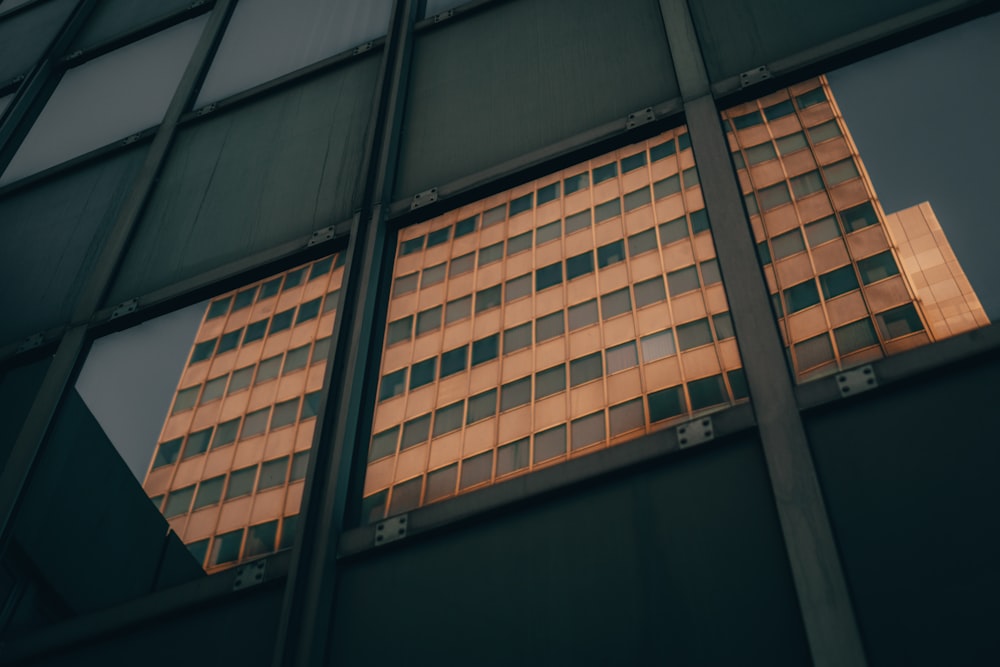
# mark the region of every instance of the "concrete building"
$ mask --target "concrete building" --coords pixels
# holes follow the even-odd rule
[[[992,114],[980,57],[996,45],[996,4],[980,0],[817,3],[681,0],[364,0],[7,0],[0,2],[0,285],[0,508],[0,665],[212,665],[555,664],[982,665],[996,656],[999,540],[990,526],[1000,506],[995,398],[1000,332],[984,322],[926,207],[885,216],[820,74],[952,36],[974,55],[937,54],[958,76],[935,77],[918,67],[919,110],[936,102],[980,120]],[[209,308],[146,480],[169,520],[154,509],[72,388],[93,341],[207,299]],[[952,125],[947,146],[988,151],[989,122]],[[989,313],[988,271],[974,272],[942,203],[933,203]],[[987,176],[995,159],[968,161]]]

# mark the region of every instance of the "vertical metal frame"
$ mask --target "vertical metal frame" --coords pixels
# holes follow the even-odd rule
[[[100,308],[102,298],[108,289],[127,248],[128,239],[137,223],[143,206],[151,193],[176,131],[177,122],[190,103],[217,47],[236,0],[219,0],[212,12],[150,148],[110,234],[102,248],[93,273],[88,276],[74,308],[70,326],[61,340],[52,362],[12,449],[10,457],[0,475],[0,554],[6,549],[19,501],[63,395],[85,355],[89,321]],[[56,53],[52,52],[51,56],[41,67],[51,67]],[[72,37],[60,40],[63,49]],[[89,5],[94,0],[83,0]]]
[[[691,16],[685,0],[660,0],[661,11],[684,102],[684,108],[714,237],[748,385],[803,620],[814,663],[820,667],[836,665],[866,665],[866,657],[795,394],[793,380],[786,366],[782,342],[771,310],[770,299],[759,263],[735,172]]]

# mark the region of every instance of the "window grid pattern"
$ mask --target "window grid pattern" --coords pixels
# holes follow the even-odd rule
[[[685,129],[681,128],[405,229],[399,233],[393,277],[412,276],[450,260],[449,280],[425,289],[392,292],[385,326],[398,334],[385,339],[364,494],[363,521],[369,521],[628,440],[691,416],[690,406],[718,409],[744,397],[741,388],[734,392],[731,373],[742,374],[735,338],[712,335],[711,318],[729,311],[723,288],[716,276],[715,253],[699,185],[689,176],[683,188],[657,188],[655,184],[697,172]],[[477,306],[433,329],[401,339],[399,322],[471,295]],[[416,388],[405,377],[430,359],[451,360],[454,349],[471,349],[469,366]],[[708,338],[686,346],[677,342],[677,327],[703,321]],[[481,248],[508,247],[503,261],[465,261]],[[710,378],[719,390],[690,395],[689,384]],[[403,445],[406,426],[426,417],[429,425]],[[671,413],[659,396],[665,391],[676,393],[681,408]],[[445,230],[451,242],[428,248],[424,239]],[[675,292],[670,289],[670,273],[688,269]],[[490,290],[518,286],[509,300]],[[634,348],[638,363],[630,364],[621,346]],[[534,233],[534,245],[525,252],[523,238]],[[642,340],[651,337],[671,340],[642,346]],[[523,205],[544,191],[541,205]],[[525,323],[534,335],[524,346]],[[531,277],[529,289],[518,279]]]
[[[885,216],[825,77],[819,77],[724,111],[723,118],[767,282],[785,344],[797,378],[803,381],[930,342],[923,315],[918,316],[919,326],[899,336],[886,337],[877,325],[887,312],[914,302],[912,285],[899,272],[866,284],[857,264],[879,254],[896,252],[886,231]],[[762,122],[742,128],[736,118],[763,111]],[[880,331],[866,338],[847,333]],[[760,147],[774,143],[778,154]],[[789,196],[773,197],[778,189]]]
[[[175,512],[168,522],[210,572],[290,545],[302,492],[304,472],[313,433],[343,274],[342,255],[336,255],[272,276],[210,301],[194,342],[192,355],[179,383],[171,413],[165,423],[143,488]],[[192,501],[179,511],[170,498],[196,488]],[[250,477],[249,492],[241,492]]]

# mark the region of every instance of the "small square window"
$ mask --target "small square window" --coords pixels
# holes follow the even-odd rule
[[[669,288],[669,292],[672,297],[687,293],[698,289],[700,285],[696,267],[693,265],[667,274],[667,281]]]
[[[536,197],[537,207],[556,199],[560,196],[560,184],[558,181],[546,186],[542,187],[538,189]]]
[[[300,451],[292,456],[290,477],[289,481],[292,482],[300,480],[305,478],[308,470],[309,452],[307,451]]]
[[[712,315],[713,324],[715,331],[717,340],[723,340],[734,337],[734,330],[729,312]]]
[[[509,217],[513,218],[515,216],[521,213],[531,210],[533,206],[534,193],[529,193],[518,198],[511,200],[509,206]]]
[[[286,480],[289,461],[288,455],[283,457],[263,462],[261,466],[261,470],[257,488],[258,492],[267,489],[284,485]]]
[[[535,245],[539,246],[550,241],[560,238],[562,234],[562,220],[557,221],[538,227],[535,232]]]
[[[497,477],[517,471],[528,467],[530,460],[530,444],[529,439],[525,438],[502,446],[497,449]]]
[[[575,450],[598,443],[604,442],[606,438],[604,412],[600,411],[580,418],[572,421],[570,427],[570,434],[571,448]]]
[[[186,445],[184,451],[183,458],[186,459],[204,453],[208,448],[212,433],[212,428],[208,428],[192,433],[188,436]]]
[[[403,394],[406,383],[406,368],[382,376],[379,400],[385,400]]]
[[[665,246],[669,244],[680,240],[689,238],[689,231],[687,221],[685,217],[681,217],[664,223],[659,226],[660,243]]]
[[[593,169],[593,182],[595,185],[609,179],[614,178],[617,174],[617,163],[613,162]]]
[[[733,163],[737,170],[743,170],[747,166],[742,154],[738,151],[734,151],[736,152],[731,152],[731,156]]]
[[[239,557],[240,548],[242,543],[244,528],[217,536],[213,540],[208,563],[209,566],[214,566],[236,561]]]
[[[637,398],[609,408],[609,417],[610,435],[612,438],[645,426],[645,417],[642,398]]]
[[[655,199],[659,200],[679,193],[681,191],[680,174],[675,174],[664,179],[657,181],[653,185],[653,191]]]
[[[839,353],[845,355],[860,349],[878,344],[878,339],[873,325],[870,319],[866,318],[833,330]]]
[[[791,314],[818,304],[820,301],[819,294],[814,280],[809,280],[784,290],[784,295],[788,313]]]
[[[429,436],[431,421],[431,414],[427,414],[410,420],[404,423],[402,434],[402,441],[400,447],[401,451],[418,445],[427,441]]]
[[[840,228],[834,216],[830,216],[808,224],[804,227],[806,237],[810,246],[814,248],[824,243],[841,237],[841,233]]]
[[[501,302],[501,286],[498,285],[476,292],[475,299],[475,312],[480,313],[500,306]]]
[[[339,288],[338,290],[334,290],[326,294],[324,298],[323,309],[324,313],[335,311],[339,302]]]
[[[566,278],[567,282],[579,277],[594,272],[594,254],[592,250],[566,259]]]
[[[535,323],[535,339],[537,344],[564,334],[564,328],[563,313],[561,310],[551,314],[537,319]]]
[[[412,336],[413,320],[413,316],[409,315],[405,317],[389,323],[387,331],[387,346],[391,346],[400,342],[409,340]]]
[[[842,136],[842,134],[835,119],[829,121],[808,129],[809,134],[814,144],[818,144],[824,141],[837,137]]]
[[[234,442],[238,432],[241,418],[237,418],[224,422],[216,426],[214,437],[211,446],[214,449],[225,446]]]
[[[474,253],[469,253],[453,259],[449,263],[449,277],[453,277],[467,273],[472,271],[475,265],[475,257]]]
[[[805,250],[805,244],[800,230],[796,228],[786,233],[776,236],[771,239],[775,259],[781,259],[796,254]]]
[[[885,339],[891,339],[907,335],[924,329],[918,313],[912,304],[907,304],[879,314],[875,318],[880,331]]]
[[[603,376],[603,366],[601,353],[597,352],[575,360],[571,361],[570,368],[571,386],[577,386],[599,378]]]
[[[681,151],[691,148],[691,143],[690,136],[687,132],[678,136],[677,140],[678,146],[678,150]]]
[[[368,458],[369,462],[377,460],[395,454],[399,432],[399,425],[395,427],[373,435],[371,444],[369,450]]]
[[[820,335],[794,345],[794,350],[799,371],[815,367],[832,360],[834,358],[834,354],[828,333],[824,333]]]
[[[533,246],[533,231],[529,231],[508,239],[506,252],[508,256],[514,255],[531,249]]]
[[[597,299],[592,299],[585,302],[572,306],[568,310],[568,315],[570,331],[574,331],[597,323],[599,318],[598,313]]]
[[[316,298],[300,305],[298,311],[295,322],[296,325],[316,318],[320,311],[322,300],[322,298]]]
[[[504,331],[503,350],[505,355],[531,346],[532,342],[532,324],[530,322],[511,328]]]
[[[881,253],[858,261],[857,265],[863,281],[867,285],[878,281],[898,274],[899,270],[892,255],[891,251],[886,251]]]
[[[501,396],[500,411],[503,412],[530,403],[531,399],[531,376],[529,376],[506,384],[501,387]]]
[[[531,295],[532,283],[532,275],[529,273],[513,279],[506,282],[504,293],[505,302],[513,301]]]
[[[287,291],[298,286],[302,283],[305,273],[305,269],[304,268],[289,272],[285,277],[284,290]]]
[[[818,171],[812,171],[790,179],[792,190],[796,198],[801,198],[820,191],[824,189],[824,185],[821,177]]]
[[[191,358],[190,363],[193,364],[209,359],[214,353],[218,340],[216,338],[211,340],[202,342],[195,345],[191,354]]]
[[[493,461],[493,452],[489,451],[479,455],[465,459],[462,463],[462,468],[460,484],[460,489],[465,489],[490,480],[492,475]]]
[[[482,248],[478,252],[477,265],[481,267],[488,265],[501,260],[503,258],[504,244],[501,240],[501,242]]]
[[[607,374],[611,374],[634,367],[638,365],[638,355],[635,341],[630,341],[623,344],[607,348],[606,352]]]
[[[497,393],[496,388],[475,396],[470,397],[468,401],[468,409],[466,419],[466,424],[471,424],[486,418],[494,416],[496,412]]]
[[[566,425],[560,425],[554,428],[535,434],[534,439],[535,443],[534,452],[534,462],[539,463],[566,454]]]
[[[630,258],[651,251],[656,250],[658,246],[656,238],[656,233],[654,229],[649,229],[645,231],[628,237],[628,251]]]
[[[766,266],[772,262],[770,251],[766,240],[757,244],[757,252],[758,258],[762,266]]]
[[[624,205],[625,211],[632,211],[648,204],[651,202],[650,188],[644,185],[641,189],[625,194],[624,199]]]
[[[275,520],[248,528],[244,558],[273,553],[275,549],[278,522]]]
[[[676,150],[674,139],[671,139],[650,148],[650,158],[651,162],[655,162],[675,154]]]
[[[228,389],[228,394],[233,394],[250,386],[252,382],[253,374],[255,369],[252,365],[236,370],[231,376]]]
[[[763,120],[759,111],[754,111],[747,114],[736,116],[731,119],[736,130],[744,129],[758,125],[763,124]]]
[[[244,419],[243,428],[240,437],[241,441],[264,433],[266,429],[269,415],[270,415],[270,406],[257,411],[247,414]]]
[[[478,214],[460,221],[455,225],[454,238],[458,238],[472,233],[476,231],[478,220]]]
[[[168,497],[162,514],[168,519],[186,514],[189,511],[194,494],[195,489],[194,485],[171,492]]]
[[[206,314],[205,319],[210,320],[218,318],[226,315],[232,302],[232,297],[230,296],[212,302],[209,307]]]
[[[727,375],[734,399],[736,400],[748,398],[748,388],[746,383],[745,374],[742,368],[728,371]]]
[[[764,114],[767,120],[771,121],[790,115],[794,113],[794,109],[790,100],[787,100],[768,107],[764,108]]]
[[[868,226],[874,225],[878,223],[878,218],[871,203],[866,202],[862,204],[845,210],[840,212],[840,216],[848,233],[853,232]]]
[[[709,231],[709,219],[706,209],[703,208],[692,212],[689,215],[691,225],[692,233],[696,235],[704,231]]]
[[[611,243],[601,246],[597,248],[597,263],[599,268],[603,268],[615,263],[625,260],[625,246],[623,240],[618,240]]]
[[[401,244],[400,255],[403,256],[414,254],[423,250],[425,239],[424,235],[416,238],[404,241]]]
[[[448,324],[471,316],[471,308],[472,300],[471,296],[466,296],[446,303],[445,323]]]
[[[457,464],[452,464],[427,474],[427,483],[425,495],[425,502],[430,502],[454,494],[458,477],[458,468]]]
[[[760,205],[763,211],[767,211],[778,207],[791,201],[791,197],[786,183],[781,182],[772,186],[759,190]]]
[[[204,390],[201,395],[200,404],[204,405],[212,401],[217,400],[222,397],[228,380],[228,375],[218,377],[208,381],[205,385]]]
[[[436,284],[438,284],[444,281],[446,272],[446,266],[445,262],[423,270],[421,274],[421,289],[425,289]]]
[[[423,480],[422,476],[410,480],[392,487],[392,493],[389,511],[390,516],[411,510],[417,507],[419,504]]]
[[[808,147],[808,143],[802,131],[776,139],[776,144],[779,152],[783,157]]]
[[[595,224],[605,221],[620,215],[621,211],[621,201],[617,198],[597,205],[594,209],[594,220]]]
[[[493,334],[493,335],[474,341],[472,345],[472,366],[490,361],[498,357],[499,343],[499,334]]]
[[[437,357],[433,357],[414,364],[413,365],[410,372],[410,381],[409,388],[412,390],[431,383],[435,381],[437,366]]]
[[[256,479],[257,465],[230,472],[229,483],[225,498],[228,500],[252,493]]]
[[[633,287],[635,303],[636,308],[640,309],[644,307],[658,302],[665,301],[667,297],[662,277],[657,276],[648,280],[635,283]]]
[[[592,224],[592,211],[588,209],[566,217],[565,220],[565,234],[569,235],[577,231],[590,228]]]
[[[279,374],[283,357],[280,354],[264,360],[260,362],[255,380],[255,384],[259,384],[276,378]]]
[[[760,211],[758,206],[757,201],[753,193],[748,193],[743,196],[745,208],[750,215],[757,215]]]
[[[310,364],[324,363],[328,359],[330,352],[331,337],[327,336],[319,339],[315,342]]]
[[[631,311],[631,302],[628,287],[601,296],[601,308],[604,321]]]
[[[468,344],[443,353],[441,357],[441,363],[440,376],[442,379],[451,375],[464,371],[466,368],[468,357]]]
[[[539,372],[535,374],[535,401],[545,397],[565,390],[566,386],[566,379],[565,364],[560,364],[556,366]]]
[[[830,186],[833,186],[861,176],[854,162],[853,158],[848,158],[823,167],[823,172],[826,179]]]
[[[647,399],[648,409],[651,422],[656,422],[683,414],[686,410],[685,405],[685,401],[681,385],[648,394]]]
[[[396,297],[416,291],[418,283],[419,273],[412,273],[407,275],[396,278],[393,287],[393,296]]]
[[[707,319],[701,319],[685,324],[676,327],[677,336],[680,349],[684,351],[712,343],[713,340],[711,330]]]
[[[459,402],[446,406],[435,411],[433,431],[433,437],[437,437],[461,428],[464,414],[464,400]]]
[[[428,233],[426,246],[428,249],[445,243],[449,241],[451,232],[451,227],[447,227]]]
[[[294,424],[298,416],[300,399],[297,397],[286,401],[278,403],[274,406],[271,423],[271,431]]]
[[[672,330],[668,329],[663,331],[645,336],[640,339],[643,361],[648,363],[677,353]]]
[[[436,306],[432,308],[418,313],[416,323],[416,336],[420,336],[426,333],[438,330],[441,326],[442,306]]]
[[[688,390],[690,397],[691,410],[696,410],[707,407],[720,404],[727,403],[728,399],[722,375],[716,375],[710,377],[688,382]]]
[[[623,174],[639,168],[646,164],[646,155],[645,151],[642,151],[621,159],[621,170]]]
[[[700,263],[699,267],[702,275],[703,285],[710,285],[722,282],[720,271],[717,260],[713,258],[704,262]]]
[[[505,220],[506,218],[507,204],[502,204],[484,212],[482,218],[482,227],[485,228],[489,227]]]
[[[796,97],[796,101],[800,109],[804,109],[814,105],[819,104],[827,100],[825,93],[821,87],[819,87]]]
[[[177,414],[193,408],[197,400],[201,388],[200,384],[177,392],[174,403],[172,414]]]
[[[177,438],[160,444],[157,450],[152,467],[156,468],[175,463],[178,459],[182,443],[182,438]]]
[[[217,504],[221,499],[225,478],[224,474],[211,479],[205,480],[200,483],[193,507],[194,510]]]
[[[242,330],[238,330],[227,333],[220,337],[216,353],[221,355],[223,353],[235,349],[238,345]]]
[[[854,269],[852,265],[847,265],[838,269],[824,274],[819,277],[820,284],[824,298],[829,299],[860,288]]]
[[[333,265],[334,257],[332,256],[319,260],[311,266],[309,274],[309,281],[317,279],[328,274],[331,270]]]
[[[303,397],[302,412],[301,410],[300,420],[305,420],[316,416],[320,405],[321,393],[319,390],[314,392],[308,393]]]
[[[237,293],[233,301],[232,311],[235,312],[247,307],[252,304],[258,290],[256,286],[244,290]]]
[[[535,289],[538,292],[562,283],[562,263],[558,262],[536,270],[535,275]]]
[[[749,164],[754,165],[777,158],[776,152],[772,143],[769,141],[762,144],[750,147],[746,149],[746,159]]]
[[[564,179],[564,193],[567,195],[583,190],[589,187],[589,172],[583,172],[581,173]]]

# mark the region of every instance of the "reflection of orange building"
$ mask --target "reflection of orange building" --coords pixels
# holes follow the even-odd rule
[[[824,374],[989,324],[928,203],[886,217],[825,77],[819,77],[727,110],[724,114],[730,144],[780,328],[800,380]]]
[[[143,486],[182,539],[208,569],[292,545],[316,415],[318,392],[322,384],[343,270],[336,257],[329,257],[258,282],[212,301],[208,305]]]

